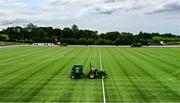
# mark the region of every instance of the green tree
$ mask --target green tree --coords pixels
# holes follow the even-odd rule
[[[96,43],[95,39],[91,38],[90,38],[87,40],[87,44],[90,45],[95,45],[95,41]]]
[[[5,41],[9,40],[9,38],[7,34],[0,34],[0,41]]]
[[[106,41],[107,40],[101,38],[97,40],[96,44],[99,45],[105,45]]]
[[[64,28],[62,31],[61,37],[64,38],[74,38],[76,36],[73,35],[73,31],[69,28]]]
[[[80,38],[79,40],[79,44],[82,45],[88,45],[88,42],[86,38]]]

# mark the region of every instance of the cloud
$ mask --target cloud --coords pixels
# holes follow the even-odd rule
[[[0,12],[5,12],[6,16],[3,14],[0,15],[0,19],[4,17],[7,17],[7,19],[24,19],[28,18],[34,20],[43,18],[44,19],[62,19],[79,18],[85,15],[90,15],[103,14],[110,15],[114,13],[121,14],[121,13],[125,13],[129,14],[129,13],[148,14],[154,14],[158,13],[169,12],[167,13],[178,11],[180,7],[179,6],[179,0],[176,0],[176,2],[171,1],[166,4],[163,3],[167,0],[158,0],[154,1],[150,0],[90,0],[86,1],[82,0],[35,0],[6,0],[0,0],[0,4],[2,5],[0,8]],[[8,8],[9,9],[4,9],[4,8]],[[11,14],[12,15],[14,16],[12,18]]]
[[[96,12],[100,14],[111,14],[122,9],[122,7],[111,7],[105,8],[101,7],[97,7],[96,9],[95,7]]]
[[[0,22],[0,25],[7,26],[7,25],[20,24],[25,24],[29,23],[29,21],[24,19],[15,19],[13,20],[4,20]]]
[[[150,15],[155,14],[160,14],[164,13],[162,14],[176,13],[180,13],[180,1],[179,0],[175,0],[177,1],[169,2],[167,3],[162,5],[162,6],[157,7],[156,9],[151,11],[152,12],[146,13],[148,14],[152,14]]]
[[[3,16],[8,15],[4,12],[0,12],[0,17],[5,17]]]
[[[117,22],[127,21],[124,24],[132,25],[135,21],[134,25],[139,23],[141,21],[144,28],[143,22],[145,24],[144,22],[148,22],[148,20],[151,20],[152,26],[154,22],[155,23],[165,22],[167,21],[166,16],[167,18],[170,14],[172,17],[167,19],[171,20],[176,23],[178,22],[178,19],[172,19],[174,18],[179,18],[180,10],[180,0],[87,0],[89,1],[81,0],[0,0],[0,23],[1,25],[18,24],[29,22],[37,23],[41,25],[66,25],[70,25],[76,23],[82,24],[84,26],[89,24],[92,22],[95,24],[92,26],[101,25],[102,29],[102,25],[106,27],[106,21],[112,22],[112,23],[109,24],[115,25],[112,27],[118,27]],[[164,22],[163,20],[161,21],[162,18],[164,18]],[[113,23],[113,19],[115,22]],[[155,15],[158,14],[160,15]],[[176,24],[171,24],[174,25]],[[121,26],[122,27],[125,25]]]

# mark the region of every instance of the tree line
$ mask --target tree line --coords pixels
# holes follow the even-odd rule
[[[5,41],[24,42],[28,43],[39,42],[53,42],[55,38],[59,38],[63,44],[64,43],[71,45],[130,45],[134,43],[141,43],[144,45],[148,45],[149,42],[160,42],[158,41],[173,42],[180,41],[180,36],[173,34],[169,33],[163,34],[157,33],[153,33],[139,32],[138,34],[134,34],[127,32],[116,32],[118,31],[112,32],[102,33],[98,34],[98,31],[86,30],[79,29],[77,25],[73,25],[71,28],[67,27],[62,29],[58,28],[48,27],[39,27],[31,23],[24,27],[17,26],[15,27],[9,27],[0,31],[0,41]]]

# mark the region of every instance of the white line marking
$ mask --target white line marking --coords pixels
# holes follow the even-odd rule
[[[104,79],[102,79],[102,88],[103,92],[102,90],[103,94],[103,103],[107,103],[106,102],[105,89],[104,83]],[[101,51],[99,47],[99,56],[101,71],[103,68],[102,69],[102,64]]]

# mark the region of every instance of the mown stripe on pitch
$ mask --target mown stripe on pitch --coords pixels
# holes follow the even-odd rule
[[[148,53],[140,51],[139,51],[140,53],[154,59],[157,60],[163,64],[167,65],[167,64],[171,66],[176,68],[180,68],[180,66],[173,64],[165,60],[159,58],[155,55],[153,55],[150,51],[146,51],[150,53]]]
[[[154,63],[147,58],[146,58],[139,54],[136,54],[135,52],[127,51],[135,55],[140,58],[141,58],[146,61],[149,62],[151,62],[158,67],[163,70],[164,70],[162,67],[155,63]],[[176,92],[169,87],[167,88],[171,89],[167,91],[172,91],[169,93],[174,94],[177,96],[178,95],[179,96],[179,94],[176,93],[178,92]],[[167,72],[168,75],[170,72]],[[156,80],[159,80],[157,77]],[[161,85],[163,84],[162,82]],[[167,86],[166,84],[165,87]],[[177,98],[179,97],[177,97],[175,97]],[[175,99],[177,100],[179,99],[177,99]],[[171,74],[170,73],[170,75],[171,75]],[[166,75],[165,74],[165,76],[166,76]],[[154,76],[154,78],[155,78],[155,77]]]
[[[28,80],[28,78],[32,77],[32,76],[37,74],[43,71],[44,71],[44,67],[45,69],[49,69],[45,67],[53,62],[54,61],[50,62],[42,67],[41,69],[37,69],[36,71],[32,71],[34,72],[24,78],[20,81],[18,81],[13,84],[9,85],[7,83],[6,89],[4,89],[2,90],[1,88],[0,93],[0,102],[4,97],[5,96],[10,92],[7,92],[7,88],[8,90],[11,89],[11,90],[21,84],[27,80]],[[55,61],[58,59],[54,60]],[[40,65],[42,64],[37,64]],[[69,52],[70,52],[70,51],[69,50]]]
[[[0,60],[0,63],[10,62],[14,62],[13,61],[18,59],[21,58],[31,55],[31,52],[35,53],[40,51],[40,50],[32,49],[33,50],[29,50],[25,52],[22,52],[23,53],[20,54],[16,54],[15,56],[11,56],[11,57],[6,59]],[[23,55],[21,54],[24,53],[23,54]],[[42,51],[43,50],[41,50],[41,51]],[[17,57],[17,55],[18,55],[18,56]]]
[[[106,81],[108,81],[105,83],[110,85],[107,85],[107,89],[108,87],[106,94],[107,92],[107,101],[110,102],[110,99],[112,100],[112,98],[109,97],[111,97],[112,94],[111,92],[113,92],[113,99],[114,103],[116,101],[120,102],[124,102],[125,101],[123,97],[124,95],[129,97],[133,98],[131,94],[129,93],[132,93],[128,90],[129,91],[127,96],[127,94],[123,94],[126,92],[120,90],[119,88],[122,88],[117,84],[121,83],[123,84],[122,82],[118,82],[117,83],[116,78],[122,77],[120,76],[124,76],[124,74],[121,70],[120,72],[119,65],[115,62],[117,62],[112,55],[113,54],[109,52],[109,49],[112,49],[110,48],[105,48],[104,52],[106,52],[103,57],[105,56],[106,58],[102,60],[107,61],[103,64],[105,64],[105,66],[107,69],[110,68],[110,70],[106,72],[108,72],[108,77]],[[113,73],[118,73],[118,76],[115,76],[117,75]],[[128,80],[126,76],[123,78],[126,78]],[[110,83],[107,82],[110,81]],[[116,88],[111,88],[114,87]],[[112,62],[109,62],[110,61]],[[124,82],[124,79],[123,80]]]
[[[14,69],[13,70],[7,73],[4,73],[4,74],[0,76],[0,78],[2,78],[8,75],[13,74],[17,72],[21,71],[22,68],[23,70],[25,70],[23,69],[28,67],[36,62],[38,61],[33,61],[33,62],[30,63],[21,67],[21,69],[20,68]],[[11,70],[11,67],[16,65],[11,65],[13,66],[8,66],[8,69],[4,69],[7,71],[9,68]],[[40,60],[37,60],[40,61],[44,59],[45,58],[40,58]],[[41,55],[41,51],[40,53],[37,53]],[[34,54],[33,52],[32,54]],[[18,64],[17,63],[17,65],[18,65]]]
[[[177,65],[175,64],[172,64],[168,66],[175,67],[167,70],[171,70],[168,74],[171,73],[173,76],[177,77],[179,75],[179,72],[177,71],[178,68],[180,68],[180,66]],[[163,55],[163,56],[166,56],[168,60],[171,60],[171,61],[178,58],[178,57],[177,58],[178,54],[176,54],[176,56],[173,56],[173,58],[172,58],[172,55],[169,55],[167,56],[167,55]],[[156,54],[160,54],[157,51]],[[167,63],[164,63],[164,64],[167,64]],[[152,53],[153,51],[151,51]],[[173,63],[172,61],[171,63]],[[147,51],[150,52],[150,51]],[[154,54],[154,53],[153,53]],[[162,54],[161,54],[162,55]],[[176,58],[175,57],[176,57]],[[171,58],[171,59],[170,58]],[[174,58],[174,59],[173,58]],[[179,60],[180,61],[180,60]],[[177,62],[177,61],[176,61]],[[166,67],[165,67],[166,68]],[[171,70],[172,69],[172,70]]]
[[[51,82],[57,75],[61,73],[61,71],[65,70],[65,68],[69,63],[69,61],[65,62],[65,64],[60,68],[64,68],[62,69],[57,69],[57,71],[52,75],[45,80],[44,83],[40,84],[41,85],[37,87],[39,88],[33,89],[33,92],[32,90],[26,91],[28,92],[24,94],[28,94],[29,95],[24,98],[23,97],[23,101],[28,102],[32,102],[30,101],[34,99],[33,98],[37,95]],[[75,57],[71,58],[71,60],[75,59],[77,57],[73,56]],[[57,62],[59,62],[57,59],[56,62],[52,63],[55,64]],[[80,51],[76,54],[78,54],[82,51]],[[18,102],[18,99],[17,100]]]
[[[34,95],[33,93],[31,97],[30,95],[31,99],[25,100],[28,101],[30,102],[32,98],[33,99],[33,97],[34,97],[42,91],[40,90],[44,90],[42,89],[46,87],[45,86],[49,84],[51,80],[52,82],[53,78],[55,78],[59,73],[60,75],[62,71],[66,69],[65,68],[69,63],[69,62],[71,59],[71,62],[77,59],[77,56],[76,55],[81,54],[79,53],[83,54],[81,52],[83,51],[79,50],[75,55],[74,57],[72,58],[68,61],[61,67],[63,69],[59,69],[54,75],[47,79],[50,79],[49,81],[47,80],[45,83],[45,85],[41,85],[42,87],[40,89],[34,90]],[[68,95],[68,97],[71,97],[71,95]],[[85,52],[84,50],[83,55]],[[85,62],[86,62],[86,61],[85,60]],[[72,94],[72,93],[71,92],[71,94]]]
[[[128,49],[126,49],[126,55],[123,50],[123,52],[121,52],[121,53],[124,58],[128,60],[126,61],[130,61],[131,63],[131,64],[135,65],[136,69],[138,69],[142,72],[141,68],[140,70],[141,67],[137,64],[135,63],[137,62],[135,62],[131,59],[127,57],[133,54],[134,57],[135,55],[135,58],[140,57],[135,54],[136,52],[131,51]],[[144,92],[142,93],[146,94],[147,98],[146,102],[150,102],[155,101],[151,98],[156,98],[156,96],[151,93],[153,92],[148,92],[145,90],[143,90]],[[139,80],[136,75],[136,73],[134,73],[135,77],[139,83],[137,85],[139,84],[140,86],[146,88],[146,86],[142,84],[145,84]],[[148,73],[146,72],[150,73],[149,72],[144,70],[144,72]],[[151,75],[150,78],[155,77]],[[143,55],[138,54],[141,56]],[[142,60],[144,60],[143,58]],[[140,89],[142,90],[141,88]]]
[[[125,69],[122,65],[123,68],[123,72],[126,73],[127,80],[133,85],[131,86],[130,84],[129,87],[133,87],[130,89],[135,90],[139,93],[136,93],[136,95],[132,94],[132,99],[133,97],[134,101],[141,101],[144,100],[142,101],[148,100],[149,102],[149,100],[145,98],[149,98],[143,93],[146,93],[142,90],[140,90],[140,89],[134,82],[130,77],[131,77],[135,74],[133,74],[132,75],[132,71],[127,71],[130,69],[128,68]],[[118,61],[118,56],[121,56],[121,60],[125,62],[129,62],[130,59],[125,58],[124,55],[116,50],[116,52],[114,49],[114,55],[118,55],[117,58]],[[121,63],[117,61],[120,65]],[[120,51],[122,51],[121,49]],[[131,74],[129,74],[130,72]]]
[[[120,69],[115,69],[119,71],[121,71],[119,70],[123,68],[121,64],[119,64],[118,60],[117,60],[112,52],[108,49],[107,50],[110,54],[112,58],[118,65]],[[121,92],[118,90],[118,87],[116,87],[119,95],[117,96],[121,97],[117,99],[121,99],[121,102],[125,101],[123,100]],[[123,71],[123,76],[124,74],[126,79],[127,78],[126,73],[125,75]],[[132,98],[133,96],[130,94],[130,90],[129,93]],[[116,86],[118,86],[117,84]],[[128,80],[129,80],[129,79],[128,78]],[[129,86],[129,83],[128,84]],[[107,98],[108,98],[108,97],[107,96]]]
[[[128,77],[132,76],[130,75],[129,75],[127,70],[125,70],[125,68],[121,65],[120,61],[119,63],[117,57],[114,56],[114,58],[117,62],[121,68],[121,69],[126,76],[129,80],[133,86],[136,90],[138,94],[137,95],[133,95],[137,97],[136,99],[138,99],[142,98],[143,101],[151,101],[149,97],[148,98],[146,94],[145,96],[145,91],[144,91],[141,89],[129,78]],[[125,59],[124,53],[123,55],[121,52],[121,54]],[[131,60],[126,58],[129,62]]]
[[[147,50],[149,49],[144,49],[144,51],[147,51],[148,53],[148,51],[153,53],[154,54],[162,55],[168,57],[172,57],[176,59],[178,58],[176,57],[180,57],[180,55],[177,54],[180,54],[180,52],[176,52],[178,49],[164,48],[159,49],[155,48],[157,49],[153,49]]]
[[[48,65],[44,66],[45,67]],[[69,52],[71,52],[70,50]],[[57,59],[59,59],[58,57]],[[24,74],[26,74],[25,72]],[[20,85],[19,83],[18,85]],[[51,53],[51,55],[52,55],[52,54]],[[28,79],[29,81],[29,78]]]
[[[17,63],[21,61],[18,61],[18,62],[15,60],[13,61],[12,62],[8,62],[9,63],[13,64],[14,65],[10,65],[12,66],[7,65],[8,68],[4,69],[2,68],[1,72],[0,70],[1,74],[3,73],[3,71],[9,72],[9,73],[5,73],[5,74],[4,76],[2,75],[0,77],[2,78],[3,77],[7,75],[6,74],[7,74],[8,75],[12,73],[15,73],[18,69],[19,71],[19,68],[15,69],[14,69],[11,71],[12,68],[10,67],[14,67],[14,66],[19,64]],[[30,55],[30,56],[35,53],[33,52],[28,54]],[[23,67],[27,66],[29,65],[24,65]],[[15,61],[16,62],[14,63],[15,64],[11,63],[14,62]],[[23,59],[25,59],[24,57]],[[28,64],[30,65],[32,64]],[[8,71],[10,70],[10,72]],[[32,61],[32,63],[33,63],[33,62]]]
[[[71,102],[71,97],[76,95],[73,94],[74,92],[73,93],[71,92],[66,93],[67,91],[67,89],[64,85],[64,88],[61,88],[61,89],[64,94],[65,92],[67,96],[63,95],[63,94],[58,97],[60,98],[54,101],[58,102]],[[85,49],[85,51],[79,50],[81,51],[76,54],[80,54],[81,55],[85,54],[86,56],[86,51],[88,51],[88,53],[92,51],[89,51],[91,50]],[[76,86],[78,83],[79,82],[73,82],[73,83],[71,87],[71,91],[74,91]],[[78,56],[76,55],[72,58],[74,59],[71,59],[72,64],[73,62],[74,61],[79,60]],[[89,61],[87,60],[82,60],[82,59],[80,60],[84,62],[82,62],[83,65],[87,63]],[[91,55],[88,55],[88,59],[89,57]],[[81,54],[80,52],[81,52],[82,52]],[[86,59],[85,57],[84,59]],[[82,86],[84,86],[83,84]],[[68,62],[69,64],[69,61]]]
[[[156,80],[162,87],[163,88],[167,90],[168,90],[169,93],[174,94],[174,97],[177,99],[173,101],[179,101],[180,96],[178,96],[180,95],[176,93],[178,92],[176,92],[170,88],[166,85],[165,85],[159,80],[153,76],[153,75],[146,71],[141,67],[137,64],[129,59],[130,61],[129,62],[131,63],[142,71],[142,72],[150,77],[152,77],[152,79]],[[126,56],[124,57],[128,59]],[[162,95],[160,94],[156,96]],[[123,53],[122,52],[122,54],[123,54]]]
[[[31,62],[28,64],[16,69],[14,69],[11,71],[0,76],[2,78],[7,76],[11,74],[16,74],[14,73],[20,72],[26,70],[23,68],[27,68],[34,64],[35,66],[35,63],[39,63],[36,61],[41,61],[45,59],[43,58],[39,58],[38,60]],[[37,53],[41,55],[43,53],[41,52],[39,53]],[[11,65],[10,67],[7,68],[11,70]],[[38,55],[35,56],[38,57]],[[14,64],[13,66],[15,66]],[[7,70],[6,68],[5,70]],[[18,64],[17,63],[17,65],[18,65]]]
[[[127,52],[131,53],[131,54],[135,55],[136,57],[141,58],[143,60],[147,61],[147,63],[149,63],[149,65],[150,65],[154,67],[156,66],[156,67],[159,67],[159,69],[161,69],[162,71],[165,71],[166,73],[168,73],[168,74],[172,72],[169,70],[169,68],[166,67],[166,66],[163,66],[163,67],[161,65],[156,64],[157,62],[156,62],[156,59],[150,58],[147,55],[145,55],[142,53],[141,52],[132,52],[133,51],[127,50]],[[152,63],[150,64],[150,63]],[[157,61],[158,61],[158,60]],[[152,65],[153,64],[153,65]],[[168,65],[169,66],[169,65]],[[167,68],[167,69],[166,69]]]
[[[122,64],[120,63],[120,61],[118,60],[119,59],[119,54],[117,54],[115,53],[115,50],[112,50],[110,51],[111,56],[114,58],[114,60],[115,60],[116,64],[118,64],[119,67],[120,67],[119,69],[116,70],[122,71],[123,75],[125,75],[125,78],[127,78],[127,79],[129,82],[126,83],[128,84],[128,88],[133,90],[134,88],[130,88],[131,86],[129,86],[132,84],[134,86],[133,82],[130,80],[128,72],[125,69]],[[141,94],[138,92],[137,88],[135,88],[137,92],[139,93],[139,95],[133,95],[133,94],[130,94],[131,92],[130,90],[128,90],[130,95],[132,99],[133,98],[135,101],[138,98],[142,97],[140,96]],[[136,98],[134,98],[135,96]],[[121,60],[122,60],[122,57]],[[115,55],[117,55],[115,56]],[[113,51],[113,52],[112,52]]]
[[[166,71],[166,73],[175,77],[179,76],[179,72],[175,73],[177,70],[177,68],[180,68],[180,66],[173,64],[170,63],[166,61],[166,63],[164,63],[162,62],[166,60],[159,59],[158,57],[158,59],[152,56],[151,55],[151,59],[154,59],[161,62],[162,63],[165,65],[166,65],[168,66],[162,66],[164,67],[163,68],[159,65],[155,63],[154,65],[158,66],[159,67],[165,71]],[[147,57],[148,56],[150,56],[145,53],[140,52],[138,52],[140,53]],[[169,69],[169,68],[166,67],[168,67],[169,66],[170,67],[176,67],[174,68]],[[153,62],[151,61],[149,60],[149,62]],[[174,70],[170,70],[172,69],[173,69]],[[146,60],[148,60],[147,58]],[[167,68],[167,69],[164,69],[166,68]],[[168,58],[168,60],[169,60],[169,59]],[[160,60],[161,60],[162,61],[160,61]]]
[[[25,49],[25,48],[9,48],[9,50],[5,50],[5,51],[0,51],[0,54],[3,54],[3,56],[2,57],[0,57],[0,59],[5,59],[5,58],[14,57],[14,56],[20,55],[25,53],[31,50],[33,51],[33,50],[36,50],[37,48],[30,48],[30,49]],[[1,49],[1,50],[3,50]],[[22,49],[22,50],[21,49]],[[3,58],[2,58],[3,57]]]

